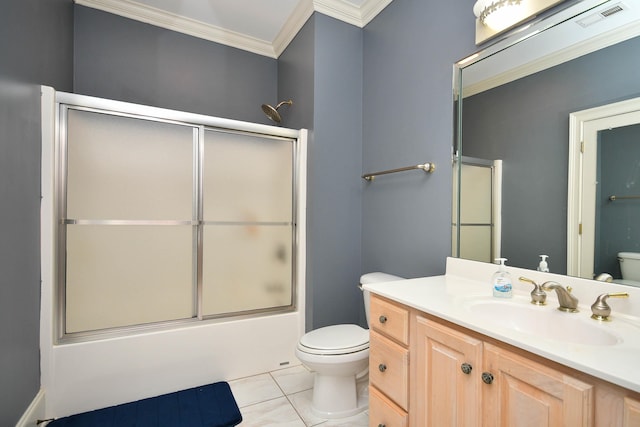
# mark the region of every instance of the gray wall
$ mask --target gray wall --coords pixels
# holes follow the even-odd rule
[[[321,14],[315,14],[314,121],[314,139],[309,151],[309,169],[308,238],[310,242],[308,256],[310,267],[308,277],[308,289],[312,292],[313,314],[312,321],[308,328],[315,328],[338,323],[358,323],[363,310],[363,299],[358,287],[361,264],[361,223],[362,213],[360,176],[362,168],[362,57],[362,31],[358,28]]]
[[[555,273],[566,274],[568,133],[570,113],[640,95],[640,80],[636,74],[640,64],[640,37],[585,56],[522,79],[465,99],[463,106],[463,154],[467,156],[503,160],[503,208],[502,255],[509,259],[508,265],[536,269],[540,254],[549,254],[549,269]]]
[[[438,169],[430,175],[414,171],[380,177],[371,183],[360,182],[363,189],[362,247],[364,272],[379,270],[408,277],[442,274],[445,269],[445,257],[451,254],[451,205],[452,195],[451,149],[453,137],[452,64],[475,50],[473,1],[447,1],[434,3],[416,0],[395,0],[365,28],[364,37],[363,170],[369,172],[434,161]]]
[[[277,60],[269,58],[121,17],[94,9],[81,6],[75,6],[74,92],[82,94],[221,117],[267,124],[272,124],[261,111],[260,104],[276,102],[277,86]]]
[[[315,31],[316,13],[305,24],[278,59],[278,100],[292,99],[294,104],[283,113],[283,125],[292,128],[305,128],[309,130],[308,149],[308,162],[309,170],[313,169],[311,150],[314,145],[314,107]],[[313,302],[314,291],[310,282],[313,272],[313,266],[308,258],[306,279],[307,281],[305,297],[305,316],[306,330],[313,329],[315,309]],[[306,257],[310,258],[313,252],[310,246]],[[310,220],[307,227],[307,234],[312,226]],[[308,204],[312,203],[311,197],[308,193]],[[311,172],[307,171],[307,179]],[[308,247],[314,243],[309,242]],[[324,311],[319,307],[320,312]]]
[[[0,301],[0,426],[14,426],[40,389],[39,342],[40,264],[39,210],[40,206],[40,84],[51,85],[63,90],[70,90],[72,85],[72,28],[73,10],[71,0],[4,0],[0,17],[0,152]]]
[[[357,286],[359,280],[361,259],[361,202],[359,177],[361,169],[362,135],[362,30],[324,15],[315,13],[279,58],[278,85],[279,99],[294,99],[294,106],[287,113],[287,126],[297,128],[304,127],[311,130],[308,152],[308,210],[307,295],[306,325],[308,330],[336,323],[364,323],[362,295]]]

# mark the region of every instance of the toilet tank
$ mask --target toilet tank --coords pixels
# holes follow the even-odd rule
[[[363,292],[365,311],[368,328],[369,326],[369,322],[370,300],[369,296],[370,292],[362,288],[362,285],[367,284],[400,280],[404,280],[405,278],[398,276],[386,273],[380,272],[374,272],[370,273],[367,273],[361,276],[360,281],[360,287]]]
[[[623,279],[628,280],[640,281],[640,253],[632,252],[619,252],[618,255],[618,259]]]

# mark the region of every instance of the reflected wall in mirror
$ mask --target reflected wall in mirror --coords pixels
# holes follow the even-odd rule
[[[479,59],[459,64],[457,121],[456,164],[464,157],[502,162],[501,192],[493,197],[497,200],[494,226],[501,236],[497,252],[491,254],[491,258],[504,257],[509,259],[508,265],[533,269],[537,267],[541,254],[549,255],[549,268],[552,273],[567,274],[569,126],[570,113],[640,96],[640,79],[637,71],[640,67],[640,1],[626,1],[622,13],[602,20],[586,28],[581,25],[585,18],[609,9],[618,3],[613,1],[580,2],[584,14],[577,16],[577,9],[562,11],[566,15],[556,17],[557,24],[546,22],[536,23],[544,30],[535,35],[522,37],[479,53]],[[454,206],[453,256],[474,252],[467,249],[461,232],[465,224],[459,214],[465,207],[464,200]],[[538,54],[536,58],[527,59],[527,55],[544,46],[553,52]],[[640,216],[632,220],[625,225],[637,231],[640,226]],[[454,188],[454,202],[465,190]],[[604,249],[605,241],[597,240],[599,249]],[[633,241],[638,234],[627,233]],[[640,156],[636,156],[636,164],[640,163]],[[621,230],[606,233],[626,233]]]

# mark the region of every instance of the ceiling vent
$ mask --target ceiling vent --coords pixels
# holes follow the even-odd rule
[[[604,10],[587,16],[575,22],[581,26],[585,28],[598,22],[610,17],[623,11],[627,10],[627,6],[623,3],[620,2],[613,5]]]

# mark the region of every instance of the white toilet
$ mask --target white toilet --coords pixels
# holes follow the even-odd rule
[[[615,280],[616,283],[640,287],[640,253],[632,252],[620,252],[618,255],[618,259],[622,275],[622,280]]]
[[[369,331],[355,324],[340,324],[317,329],[306,334],[300,339],[296,349],[296,355],[301,362],[311,370],[315,372],[312,403],[312,412],[317,416],[328,419],[347,417],[362,412],[368,408],[368,399],[358,399],[357,386],[357,378],[363,378],[368,372],[369,344]],[[400,280],[404,278],[384,273],[377,272],[361,275],[360,284]],[[366,318],[369,325],[369,291],[363,290]]]

